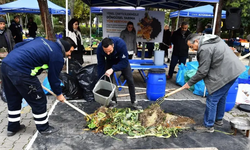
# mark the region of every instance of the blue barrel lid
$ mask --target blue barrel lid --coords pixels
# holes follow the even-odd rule
[[[166,71],[164,70],[166,69],[153,68],[155,69],[149,69],[148,73],[159,74],[160,74],[164,73],[164,75]]]

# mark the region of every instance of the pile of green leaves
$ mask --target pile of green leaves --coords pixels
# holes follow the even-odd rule
[[[118,108],[108,109],[106,108],[106,112],[102,112],[98,110],[94,113],[90,115],[92,119],[90,119],[86,118],[88,128],[93,130],[96,132],[102,132],[107,135],[112,136],[112,137],[117,134],[125,134],[129,135],[129,138],[138,138],[148,136],[153,136],[165,138],[169,138],[169,137],[174,134],[177,138],[177,132],[182,129],[179,127],[170,128],[162,126],[153,127],[149,127],[147,128],[141,125],[141,123],[139,119],[139,114],[144,111],[142,110],[132,110],[129,108],[122,108],[116,109]]]

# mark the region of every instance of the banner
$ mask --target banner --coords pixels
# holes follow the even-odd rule
[[[120,37],[120,35],[121,31],[126,29],[127,22],[131,21],[134,25],[135,31],[136,29],[137,38],[137,42],[162,42],[162,40],[164,25],[165,12],[157,11],[138,11],[118,10],[112,10],[104,9],[103,12],[103,38],[108,37]]]

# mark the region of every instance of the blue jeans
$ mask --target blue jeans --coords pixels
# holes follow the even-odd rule
[[[210,127],[214,126],[215,119],[216,120],[222,120],[223,116],[224,116],[225,110],[226,99],[228,94],[228,92],[231,86],[232,86],[236,79],[234,79],[225,85],[221,88],[210,95],[209,93],[206,100],[206,108],[204,116],[204,124],[206,127]]]
[[[171,78],[172,77],[174,72],[175,67],[177,64],[178,62],[179,64],[179,66],[182,62],[185,66],[186,62],[187,57],[185,56],[177,56],[173,54],[172,55],[170,65],[169,71],[168,74]]]

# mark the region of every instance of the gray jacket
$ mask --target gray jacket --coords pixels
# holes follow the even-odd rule
[[[209,34],[201,37],[199,41],[199,48],[197,52],[197,59],[199,63],[199,66],[196,74],[188,81],[188,85],[191,86],[203,79],[204,79],[205,84],[209,94],[211,94],[218,90],[231,81],[236,78],[243,72],[247,69],[245,67],[239,59],[223,40],[219,37],[215,35],[209,35]]]
[[[137,32],[133,31],[130,32],[126,29],[122,31],[120,35],[120,39],[121,38],[125,41],[127,48],[128,51],[133,51],[135,53],[137,52],[137,48],[136,37],[136,33]]]
[[[5,28],[4,35],[7,42],[8,48],[7,49],[8,53],[13,50],[14,46],[15,46],[15,42],[11,32],[9,29]]]

